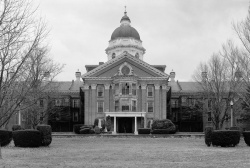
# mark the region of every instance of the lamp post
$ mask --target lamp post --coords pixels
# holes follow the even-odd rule
[[[230,103],[231,111],[231,127],[233,127],[233,101],[231,99]]]

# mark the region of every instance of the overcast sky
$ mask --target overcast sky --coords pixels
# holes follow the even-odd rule
[[[165,73],[169,74],[173,69],[176,73],[176,79],[180,81],[190,81],[195,70],[199,63],[208,60],[211,55],[221,49],[221,45],[229,39],[237,39],[236,35],[232,28],[232,22],[239,22],[246,18],[249,4],[249,0],[151,0],[69,0],[35,0],[39,5],[38,13],[46,20],[50,31],[49,38],[51,50],[50,54],[55,61],[65,65],[63,71],[57,78],[57,80],[68,81],[75,79],[75,72],[79,69],[82,74],[86,72],[85,65],[93,65],[107,61],[107,56],[105,52],[112,33],[116,28],[120,26],[120,20],[124,14],[124,6],[127,5],[127,14],[130,18],[131,24],[139,33],[145,49],[144,61],[153,65],[167,65]]]

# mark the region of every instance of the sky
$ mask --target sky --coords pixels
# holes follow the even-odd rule
[[[127,14],[131,21],[131,26],[135,28],[138,32],[142,41],[142,45],[146,50],[144,57],[144,61],[153,65],[166,65],[165,73],[169,74],[173,70],[176,74],[176,80],[183,81],[192,81],[192,76],[200,62],[204,62],[208,61],[212,54],[218,52],[221,48],[222,44],[231,39],[240,44],[236,34],[232,27],[232,23],[242,22],[246,17],[248,12],[249,0],[145,0],[62,0],[35,0],[35,5],[39,5],[37,12],[45,20],[50,31],[47,39],[50,47],[50,55],[54,61],[65,65],[62,73],[57,76],[56,80],[63,81],[68,81],[75,80],[75,73],[78,69],[82,74],[86,72],[85,65],[96,65],[100,62],[107,62],[107,57],[105,50],[107,47],[113,31],[120,26],[120,21],[124,13],[124,6],[126,6]]]

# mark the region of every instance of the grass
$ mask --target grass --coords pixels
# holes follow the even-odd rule
[[[242,138],[239,145],[233,148],[209,147],[206,146],[203,138],[125,138],[95,137],[86,137],[82,138],[78,137],[74,138],[54,138],[51,145],[48,147],[32,148],[24,148],[14,147],[13,143],[6,147],[2,147],[2,152],[3,158],[0,162],[0,167],[13,167],[24,168],[28,167],[32,168],[41,167],[71,168],[76,167],[143,167],[172,167],[170,168],[181,167],[189,168],[198,167],[235,167],[239,168],[243,167],[250,168],[250,154],[249,149]]]

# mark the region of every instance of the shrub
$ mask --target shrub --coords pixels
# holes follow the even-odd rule
[[[147,123],[147,128],[150,128],[151,130],[151,124],[150,126],[151,122],[150,119]]]
[[[94,127],[91,125],[84,125],[80,127],[80,130],[83,129],[87,128],[92,129]]]
[[[209,126],[205,128],[205,143],[208,147],[211,146],[212,141],[211,138],[213,130],[213,129],[214,128]]]
[[[151,134],[170,134],[170,131],[166,129],[153,129],[155,130],[151,130]]]
[[[41,144],[41,135],[40,131],[36,130],[16,130],[18,131],[13,131],[13,138],[15,146],[20,147],[39,147]]]
[[[94,127],[98,126],[99,120],[97,117],[94,121]]]
[[[4,130],[0,130],[0,145],[2,146],[6,146],[11,142],[12,138],[12,131]]]
[[[105,120],[103,119],[102,118],[101,122],[102,132],[105,128]]]
[[[80,134],[80,129],[83,125],[84,127],[84,124],[77,124],[73,126],[73,129],[76,134]]]
[[[240,131],[234,130],[217,130],[212,132],[211,141],[212,139],[212,145],[214,146],[229,147],[233,147],[237,145],[239,143],[240,139]]]
[[[230,127],[229,130],[240,130],[240,128],[235,126],[236,127]]]
[[[97,126],[95,126],[94,131],[96,134],[100,134],[101,132],[100,128]]]
[[[52,137],[51,132],[52,132],[51,127],[50,125],[38,125],[37,128],[38,131],[40,131],[41,137],[41,145],[44,146],[48,146],[50,145],[52,141]]]
[[[156,134],[154,131],[155,130],[157,130],[156,132],[160,134],[164,134],[163,132],[167,133],[165,134],[170,134],[168,133],[172,134],[176,133],[176,128],[174,124],[173,124],[171,120],[167,119],[162,119],[164,120],[154,120],[152,124],[152,132]],[[165,131],[158,131],[159,130],[161,129]]]
[[[250,146],[250,131],[244,131],[243,134],[245,143],[249,146]]]
[[[81,134],[89,134],[90,132],[90,128],[85,128],[83,129],[82,129],[78,132]]]
[[[111,117],[108,115],[106,118],[106,125],[108,133],[110,130],[111,132]]]
[[[21,130],[22,130],[22,129],[21,125],[15,124],[12,126],[12,131]]]
[[[150,134],[151,129],[147,128],[139,128],[138,130],[138,134]]]
[[[89,134],[95,134],[95,133],[94,129],[90,129],[89,132]]]

